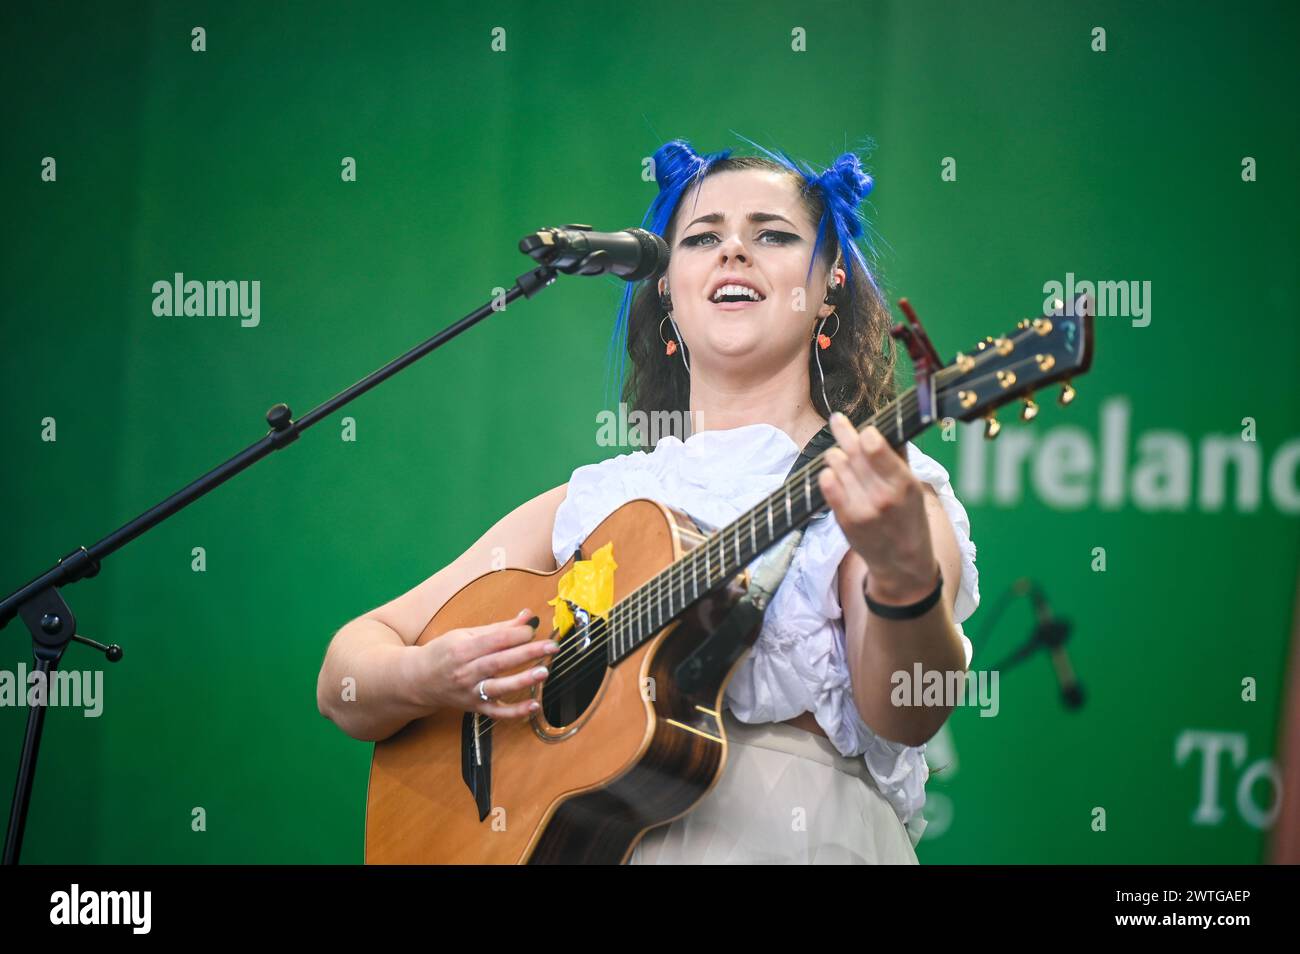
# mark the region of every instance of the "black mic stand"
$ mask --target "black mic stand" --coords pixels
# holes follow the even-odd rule
[[[88,548],[78,547],[45,572],[0,601],[0,630],[18,614],[31,632],[36,671],[42,673],[47,685],[69,642],[75,640],[103,651],[111,663],[122,659],[121,646],[105,646],[77,634],[77,619],[58,589],[98,574],[103,559],[266,456],[294,442],[302,432],[502,307],[489,302],[294,421],[289,406],[277,403],[265,415],[271,429],[266,436]],[[614,272],[622,274],[623,263],[615,263],[605,251],[554,247],[548,239],[553,230],[542,230],[521,240],[519,249],[543,264],[519,276],[504,298],[506,306],[521,297],[531,298],[554,281],[557,273],[592,275]],[[5,865],[17,864],[21,851],[49,693],[36,705],[30,706],[2,859]],[[569,225],[565,229],[591,231],[591,226]],[[638,272],[623,276],[630,280],[644,276]]]
[[[1068,620],[1052,616],[1037,585],[1026,577],[1018,580],[1004,593],[985,620],[979,637],[981,644],[986,644],[986,638],[993,626],[1008,606],[1012,597],[1029,595],[1034,604],[1036,619],[1035,626],[1027,641],[998,664],[990,668],[997,671],[1004,671],[1014,667],[1041,650],[1053,651],[1064,647],[1072,631],[1073,624]],[[1063,680],[1062,699],[1067,709],[1075,710],[1082,706],[1085,698],[1081,684],[1073,680],[1067,684]]]

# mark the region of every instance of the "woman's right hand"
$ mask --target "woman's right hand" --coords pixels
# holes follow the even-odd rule
[[[449,706],[462,711],[476,712],[494,719],[524,718],[540,707],[532,697],[513,703],[502,703],[499,699],[543,682],[548,674],[542,658],[557,651],[558,645],[550,640],[535,640],[537,618],[526,608],[511,619],[476,627],[453,629],[420,646],[412,647],[409,676],[418,704],[433,709]],[[538,664],[512,675],[501,675],[531,662]],[[479,683],[485,680],[484,691],[491,701],[483,701],[478,692]]]

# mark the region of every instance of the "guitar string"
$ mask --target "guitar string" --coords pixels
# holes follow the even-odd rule
[[[553,668],[552,677],[545,685],[546,692],[562,693],[573,679],[594,667],[584,665],[584,663],[595,662],[598,657],[598,651],[608,645],[610,636],[616,624],[612,612],[606,617],[596,617],[583,628],[576,630],[562,638],[568,645],[561,645],[554,658],[561,663],[559,668]],[[652,634],[663,629],[672,619],[665,623],[663,617],[662,597],[658,600],[658,604],[647,608],[644,604],[644,598],[632,599],[635,595],[654,581],[652,580],[617,604],[615,609],[632,603],[639,612],[633,614],[632,619],[649,616],[650,609],[657,608],[660,613],[657,627],[651,619],[650,624]],[[674,585],[684,584],[685,569],[674,576],[670,576],[669,581],[665,584],[653,587],[657,596],[666,589],[670,595]],[[825,455],[821,455],[799,470],[786,484],[799,482],[799,475],[809,476],[813,466]],[[562,659],[567,651],[571,654],[580,644],[583,652],[567,660]],[[714,582],[713,587],[723,583],[734,574],[723,574]],[[915,409],[913,401],[908,401],[904,412],[909,414]],[[740,533],[740,523],[744,520],[743,516],[730,526]],[[912,389],[900,399],[915,398],[917,393]],[[620,619],[632,611],[620,610],[619,615]],[[599,658],[600,667],[603,668],[607,665],[605,659]],[[698,553],[698,547],[687,553],[688,557]],[[895,413],[894,402],[887,409],[891,414]],[[706,594],[710,588],[709,583],[711,578],[706,578]],[[729,528],[725,528],[718,536],[720,540]],[[579,637],[584,637],[591,640],[583,644]],[[489,728],[494,724],[494,720],[483,728]],[[785,533],[790,532],[794,527],[786,528]],[[701,597],[693,595],[692,602]],[[685,563],[684,559],[678,563]],[[706,543],[700,546],[710,545]]]
[[[551,678],[544,684],[547,692],[562,692],[561,687],[572,681],[564,678],[596,654],[598,650],[608,645],[614,624],[613,614],[620,607],[631,604],[628,610],[618,611],[619,618],[630,614],[632,620],[646,618],[652,634],[661,630],[673,620],[665,622],[661,595],[666,588],[670,595],[675,584],[685,584],[685,569],[669,574],[668,582],[652,586],[656,599],[647,607],[644,595],[638,596],[645,589],[655,583],[661,573],[615,605],[606,617],[597,616],[581,629],[576,629],[562,638],[564,642],[553,659],[560,662],[560,667],[552,669]],[[783,487],[800,481],[799,475],[810,476],[811,467],[824,456],[824,452],[799,470]],[[737,536],[740,532],[740,525],[744,519],[743,515],[727,528],[723,528],[716,536],[720,541],[729,529],[734,528]],[[896,402],[892,402],[888,409],[893,414],[895,404],[916,396],[915,389],[911,389]],[[682,560],[676,561],[675,566],[685,563],[703,547],[711,545],[707,542],[689,552]],[[572,652],[580,645],[582,653],[567,660],[563,660],[566,650]],[[656,627],[649,615],[652,609],[659,609],[659,622]],[[713,585],[718,586],[735,574],[724,574]],[[906,414],[916,410],[914,406],[903,409]],[[794,528],[789,528],[784,532],[789,533]],[[590,641],[584,643],[584,637]],[[692,601],[700,597],[692,597]],[[706,588],[709,582],[706,578]]]
[[[582,645],[582,652],[552,673],[555,678],[543,685],[547,692],[563,692],[561,686],[567,686],[576,676],[576,670],[595,656],[600,649],[608,645],[611,632],[615,637],[613,614],[620,607],[631,603],[640,611],[631,618],[636,619],[647,615],[648,610],[645,606],[645,595],[638,595],[665,574],[661,573],[614,606],[608,617],[597,617],[580,630],[575,630],[566,637],[561,637],[573,645],[580,632],[589,640]],[[885,408],[873,415],[869,423],[873,424],[888,417],[896,417],[901,413],[910,414],[919,404],[919,394],[913,386],[905,394]],[[688,553],[686,558],[675,562],[674,566],[669,568],[668,579],[666,586],[671,601],[671,591],[674,584],[684,585],[686,569],[675,569],[683,565],[701,548],[697,547]],[[809,477],[815,468],[824,468],[825,451],[811,461],[782,485],[781,491],[786,490],[789,486]],[[662,581],[653,588],[657,601],[649,609],[658,608],[660,621],[658,628],[651,631],[657,632],[673,621],[671,617],[667,622],[663,621],[663,601],[661,595],[665,588]],[[740,524],[746,519],[744,514],[728,527],[719,532],[716,536],[721,540],[727,531],[733,529],[737,535],[740,531]],[[981,352],[973,358],[977,365],[991,358],[996,349],[990,348]],[[972,378],[972,383],[984,381],[996,375],[996,371]],[[1037,359],[1034,357],[1028,357],[1008,367],[1013,368],[1020,367]],[[1015,341],[1039,333],[1030,328],[1013,340],[1013,346]],[[761,506],[749,510],[751,529]],[[949,367],[940,370],[933,378],[943,377],[943,372],[958,371],[955,367]],[[564,655],[565,647],[561,646],[554,657],[557,661]],[[493,719],[480,729],[490,728],[496,723]],[[771,504],[777,497],[777,493],[769,496],[767,503]],[[713,585],[724,583],[726,579],[725,575]],[[622,618],[629,611],[619,612],[619,617]],[[792,531],[792,527],[785,531],[782,536]],[[962,373],[963,378],[971,372]],[[692,597],[692,602],[701,597]],[[603,660],[601,666],[608,665]],[[584,672],[591,667],[583,667]],[[598,634],[593,638],[592,633]],[[701,546],[708,546],[707,542]]]
[[[617,622],[612,613],[607,617],[598,617],[582,630],[577,630],[565,639],[574,640],[581,633],[587,640],[582,646],[582,653],[569,660],[562,660],[564,648],[557,652],[555,659],[561,661],[560,667],[554,670],[554,679],[547,683],[545,688],[549,691],[562,693],[563,689],[571,680],[560,677],[576,672],[580,669],[584,672],[591,668],[582,664],[596,656],[598,650],[608,645],[610,636],[617,638]],[[660,608],[660,624],[651,631],[653,632],[660,630],[668,623],[663,622],[663,608],[661,603]],[[696,585],[695,593],[690,602],[701,598]],[[1035,359],[1027,358],[1016,363],[1016,367]],[[804,471],[811,470],[816,461],[805,466]],[[724,574],[716,583],[724,583],[728,575]],[[679,574],[677,582],[684,582],[684,572]],[[709,590],[710,579],[706,579],[706,594]],[[673,617],[682,611],[680,607],[675,613],[669,612]],[[782,536],[794,528],[790,527],[783,531]],[[991,375],[983,375],[975,380],[985,379]],[[569,651],[572,652],[575,644],[571,642]],[[607,662],[601,661],[601,668],[605,666]],[[697,549],[689,552],[692,554],[697,553]],[[620,606],[628,601],[620,601]],[[671,582],[667,588],[671,591]],[[620,618],[626,614],[620,613]],[[671,617],[667,622],[672,622]]]
[[[563,638],[567,641],[572,641],[581,633],[590,638],[590,642],[581,647],[584,652],[576,658],[563,660],[565,646],[556,653],[554,658],[560,662],[560,667],[552,669],[552,679],[544,685],[547,691],[554,691],[559,690],[560,686],[567,684],[567,680],[563,680],[561,677],[581,666],[589,656],[594,655],[596,650],[608,643],[608,638],[620,636],[617,631],[617,624],[623,617],[628,615],[628,611],[619,611],[619,619],[614,619],[614,611],[609,612],[607,617],[599,617],[591,622],[585,630],[577,630],[568,636]],[[735,573],[724,573],[716,579],[706,576],[705,591],[699,594],[699,588],[696,581],[692,580],[693,594],[689,600],[684,600],[684,606],[677,608],[677,612],[672,612],[670,607],[668,623],[672,622],[672,617],[680,613],[681,609],[701,598],[716,586],[722,584],[735,575]],[[667,625],[663,620],[663,608],[661,599],[659,605],[659,624],[650,623],[650,633],[657,633]],[[698,554],[702,546],[708,546],[706,542],[700,547],[696,547],[676,564],[684,564],[686,559]],[[676,576],[675,584],[685,584],[685,570]],[[810,470],[823,454],[802,469],[800,473]],[[598,634],[595,628],[598,620],[607,624]],[[615,605],[616,610],[628,603],[630,599],[626,598]],[[793,528],[789,528],[780,533],[781,537],[791,532]],[[670,599],[673,584],[669,584],[667,588],[669,592]],[[733,526],[739,524],[745,517],[740,517]],[[570,652],[575,644],[571,642],[568,648]],[[633,616],[628,625],[639,617]],[[768,543],[764,548],[770,547],[773,543]],[[647,615],[643,611],[640,616]],[[757,559],[757,555],[750,560]],[[593,638],[592,633],[597,633]],[[797,480],[793,476],[792,481]],[[623,633],[627,632],[624,627]]]
[[[684,605],[688,605],[731,577],[733,573],[723,573],[715,579],[711,574],[706,573],[704,594],[700,593],[698,582],[693,573],[697,566],[687,571],[686,564],[693,561],[697,563],[701,551],[712,546],[713,541],[717,540],[720,545],[718,549],[720,558],[725,545],[725,535],[731,530],[733,537],[739,537],[745,518],[743,514],[735,522],[718,533],[706,538],[706,542],[688,552],[681,560],[676,561],[667,577],[667,583],[661,581],[653,587],[655,595],[660,598],[648,608],[644,605],[644,598],[638,596],[642,589],[660,579],[661,574],[619,602],[608,615],[611,623],[617,622],[614,618],[615,612],[620,618],[631,615],[628,625],[639,621],[641,617],[648,617],[651,609],[659,608],[660,614],[658,626],[650,620],[651,632],[656,632],[666,625],[663,619],[662,599],[661,594],[667,589],[670,598],[673,587],[681,589],[683,593],[689,575],[693,594],[688,601],[684,597]],[[909,415],[920,402],[916,392],[913,388],[872,417],[872,421],[898,415],[900,411]],[[792,484],[801,482],[800,474],[806,479],[823,460],[824,453],[793,474],[778,492],[769,495],[766,502],[768,507],[779,503]],[[755,519],[766,508],[761,504],[748,511],[751,530],[756,530]],[[793,523],[781,530],[779,536],[784,536],[793,530]],[[576,630],[565,639],[572,640],[583,630]],[[549,689],[559,684],[558,679],[547,684]],[[557,669],[554,674],[558,676],[568,669]],[[974,380],[985,380],[990,375],[984,375]],[[592,640],[589,649],[596,647],[596,640]],[[764,550],[773,544],[765,544]],[[555,657],[562,656],[563,649]]]
[[[556,678],[546,684],[545,689],[550,692],[557,692],[563,694],[563,687],[568,685],[577,674],[580,667],[584,672],[593,667],[582,665],[593,660],[597,655],[598,650],[608,645],[610,635],[614,629],[616,621],[612,619],[612,611],[609,620],[605,617],[597,617],[595,621],[591,622],[582,630],[576,630],[565,639],[570,640],[575,640],[580,632],[589,639],[582,647],[582,652],[566,664],[562,663],[560,668],[555,671]],[[808,472],[821,462],[824,456],[824,452],[799,471],[807,476]],[[657,632],[673,621],[671,617],[666,624],[663,620],[662,601],[659,607],[660,613],[660,622],[658,628],[652,631]],[[883,410],[875,417],[883,417],[890,411],[897,402],[892,402],[890,407]],[[1026,358],[1012,366],[1018,367],[1037,359],[1033,358]],[[993,376],[997,372],[993,374],[988,374],[977,377],[974,381],[981,381]],[[556,659],[560,659],[564,653],[564,646],[556,654]],[[916,392],[913,388],[904,397],[914,396]],[[603,669],[608,663],[601,659],[600,665]],[[737,527],[744,518],[743,517],[731,526]],[[626,604],[630,600],[626,599],[615,606]],[[725,575],[717,581],[720,583],[725,582]],[[672,585],[670,581],[668,586],[670,598]],[[697,596],[692,598],[692,602],[701,597]],[[661,591],[664,587],[657,587],[656,591]],[[797,482],[793,476],[790,482]],[[567,675],[572,678],[560,678]],[[789,533],[792,527],[784,532]],[[681,607],[676,612],[681,613]],[[697,551],[691,550],[692,555]],[[757,511],[750,511],[751,515]],[[684,576],[684,571],[679,576]],[[620,613],[620,617],[625,614]],[[617,632],[612,634],[617,636]],[[571,641],[570,646],[574,645]],[[681,563],[686,561],[677,561]],[[983,353],[980,357],[984,357]],[[900,402],[904,399],[900,398]]]

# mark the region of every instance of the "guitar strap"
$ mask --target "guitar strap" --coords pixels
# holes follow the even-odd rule
[[[799,469],[809,463],[819,455],[836,443],[828,423],[811,438],[794,462],[788,475],[787,480]]]

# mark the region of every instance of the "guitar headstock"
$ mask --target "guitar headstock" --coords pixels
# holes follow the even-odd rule
[[[1053,311],[1039,318],[1021,320],[1013,330],[998,338],[985,338],[971,353],[959,353],[954,361],[933,376],[937,417],[972,421],[981,417],[987,419],[985,437],[995,437],[1001,427],[994,415],[996,409],[1017,399],[1023,400],[1022,419],[1032,421],[1039,409],[1032,396],[1038,389],[1062,381],[1059,404],[1068,405],[1076,393],[1069,380],[1086,372],[1091,365],[1093,342],[1093,318],[1090,298],[1082,293],[1069,303],[1057,299]]]

